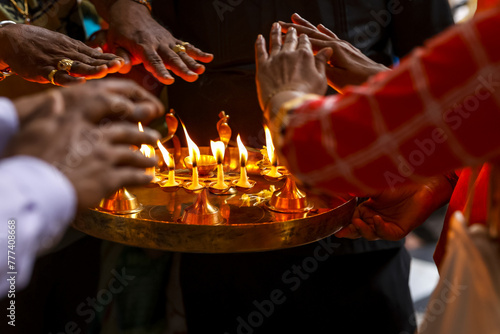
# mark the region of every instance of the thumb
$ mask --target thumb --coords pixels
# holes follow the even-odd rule
[[[333,54],[333,49],[328,47],[328,48],[321,49],[317,54],[316,53],[315,60],[316,66],[319,72],[323,73],[325,72],[325,68],[329,60]]]

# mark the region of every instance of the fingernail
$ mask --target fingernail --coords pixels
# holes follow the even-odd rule
[[[273,28],[277,30],[280,29],[281,29],[281,27],[279,23],[277,22],[276,21],[273,25]]]

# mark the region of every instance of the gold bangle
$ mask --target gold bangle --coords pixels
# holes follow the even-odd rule
[[[152,12],[152,8],[151,5],[148,0],[132,0],[132,1],[143,5],[147,7],[150,12]]]

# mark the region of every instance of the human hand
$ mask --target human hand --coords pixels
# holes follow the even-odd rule
[[[207,63],[213,60],[213,55],[203,52],[191,44],[184,45],[186,52],[174,52],[173,48],[178,44],[183,44],[184,42],[175,38],[172,34],[153,19],[145,6],[129,0],[116,0],[108,10],[108,18],[109,28],[107,36],[108,46],[111,52],[115,52],[126,57],[124,50],[130,54],[131,59],[130,64],[134,65],[142,63],[147,70],[154,75],[156,79],[165,84],[171,84],[175,81],[168,69],[186,81],[191,82],[196,81],[199,75],[205,71],[205,67],[196,61]]]
[[[121,187],[141,185],[150,182],[151,177],[144,174],[144,168],[155,166],[156,160],[144,157],[139,151],[130,149],[130,145],[140,146],[144,144],[155,145],[160,136],[156,131],[145,129],[145,132],[139,132],[136,124],[125,121],[101,122],[109,117],[113,120],[116,116],[107,97],[110,91],[102,91],[102,85],[85,85],[62,90],[54,89],[38,95],[14,101],[16,108],[21,108],[29,101],[39,109],[38,117],[26,123],[11,141],[5,156],[28,155],[41,159],[59,168],[73,185],[77,195],[79,210],[96,205],[100,199],[107,196]],[[103,103],[90,103],[86,106],[78,106],[82,101],[76,97],[80,92],[89,99],[90,95]],[[137,116],[149,114],[139,107],[130,113],[130,119],[148,120]],[[115,89],[121,94],[134,93],[123,88],[133,86],[128,84]],[[129,103],[134,103],[131,97]]]
[[[53,78],[56,85],[65,86],[84,82],[88,79],[102,78],[108,74],[117,72],[123,64],[123,59],[115,55],[103,53],[65,35],[40,27],[21,24],[11,24],[0,29],[0,42],[3,46],[0,50],[0,64],[1,68],[9,67],[12,71],[26,80],[41,83],[49,83],[48,75],[56,69],[59,62],[63,59],[69,59],[74,61],[69,72],[63,71],[57,71]]]
[[[380,239],[396,241],[404,238],[407,234],[420,225],[437,209],[446,203],[449,199],[453,190],[449,183],[444,176],[440,176],[428,180],[423,184],[415,184],[407,185],[391,190],[389,189],[371,197],[367,200],[361,203],[356,209],[350,224],[334,235],[341,238],[356,239],[362,237],[368,240],[376,240]]]
[[[21,128],[33,121],[57,113],[69,112],[82,114],[85,119],[95,124],[99,123],[103,125],[112,121],[119,121],[142,122],[146,124],[150,121],[163,115],[164,107],[158,99],[130,80],[112,79],[96,80],[74,88],[50,90],[48,95],[44,94],[23,97],[14,101],[18,114]]]
[[[297,30],[299,34],[305,34],[309,36],[312,45],[315,52],[327,47],[332,49],[333,53],[328,62],[328,66],[326,66],[326,73],[329,85],[333,88],[342,93],[344,88],[349,85],[359,85],[365,82],[369,77],[378,73],[389,69],[383,65],[375,62],[366,56],[359,50],[346,41],[340,39],[330,30],[321,24],[316,27],[306,20],[302,18],[297,14],[292,14],[292,23],[280,22],[282,29],[285,33],[292,27]]]
[[[257,40],[256,45],[256,59],[257,69],[256,73],[257,91],[260,105],[263,111],[268,109],[270,100],[279,93],[286,92],[297,92],[305,94],[325,94],[327,87],[325,72],[326,61],[331,55],[331,49],[325,49],[319,52],[316,57],[313,54],[310,41],[307,35],[302,35],[298,38],[296,29],[290,29],[286,35],[284,42],[282,43],[281,26],[276,22],[271,29],[270,44],[270,53],[267,52],[265,39],[260,35]]]

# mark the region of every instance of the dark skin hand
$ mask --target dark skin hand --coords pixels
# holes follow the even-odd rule
[[[169,85],[175,81],[169,70],[186,81],[191,82],[197,80],[199,75],[205,71],[205,67],[197,62],[199,61],[207,63],[213,60],[213,55],[204,52],[190,44],[185,45],[186,52],[175,53],[173,49],[176,44],[181,44],[183,41],[177,39],[167,30],[155,21],[145,6],[130,0],[118,0],[104,2],[98,1],[93,1],[98,11],[109,22],[109,29],[107,33],[107,42],[109,51],[124,57],[128,65],[119,73],[124,73],[133,65],[142,63],[147,70],[161,83]]]
[[[10,143],[6,156],[27,155],[41,159],[59,168],[73,185],[78,199],[78,208],[82,210],[96,205],[100,200],[122,187],[147,184],[152,179],[144,173],[144,168],[156,165],[156,160],[144,157],[139,151],[130,149],[131,145],[139,146],[143,144],[155,145],[160,136],[157,132],[145,129],[145,132],[139,132],[136,124],[122,119],[147,121],[162,113],[162,109],[157,109],[157,101],[148,101],[150,96],[133,83],[125,81],[122,85],[112,85],[117,80],[112,80],[106,85],[101,84],[78,86],[62,90],[54,89],[32,97],[27,97],[14,101],[17,110],[21,111],[29,104],[31,112],[23,114],[37,115],[21,122],[22,128]],[[130,108],[120,108],[119,115],[113,108],[114,102]],[[96,103],[81,103],[92,99],[96,99]],[[109,99],[109,95],[115,96]]]
[[[122,67],[124,60],[116,55],[103,53],[98,49],[94,49],[80,42],[60,33],[51,31],[40,27],[21,24],[7,25],[0,30],[0,42],[3,46],[0,50],[0,68],[10,67],[12,71],[26,80],[41,83],[50,83],[48,77],[51,71],[56,69],[60,60],[66,58],[74,61],[70,73],[59,71],[54,75],[54,81],[57,85],[66,86],[85,82],[88,79],[96,79],[104,77],[109,73],[115,73]]]
[[[450,184],[443,175],[426,180],[424,184],[413,184],[407,185],[394,189],[389,189],[385,190],[363,202],[356,209],[350,225],[335,234],[335,236],[345,238],[354,239],[362,237],[368,240],[376,240],[380,239],[396,241],[404,238],[407,234],[420,225],[437,209],[446,203],[451,196],[453,190]]]
[[[20,98],[15,101],[16,108],[18,112],[21,128],[30,122],[55,113],[69,112],[82,114],[87,120],[95,124],[105,125],[112,121],[129,121],[135,124],[140,121],[145,124],[164,114],[164,107],[158,99],[130,80],[109,79],[90,82],[75,89],[57,89],[49,91],[48,95],[42,94]],[[53,108],[40,108],[43,103],[50,104]]]
[[[295,29],[290,29],[286,35],[284,42],[282,42],[281,26],[276,22],[271,29],[270,44],[270,52],[266,50],[265,38],[259,36],[255,45],[257,70],[256,77],[258,97],[262,110],[268,109],[271,103],[270,99],[274,99],[280,93],[295,92],[301,94],[306,94],[310,93],[324,95],[327,88],[327,83],[325,75],[325,70],[326,60],[331,56],[331,49],[324,49],[315,57],[313,53],[309,39],[307,35],[301,35],[299,38]]]
[[[381,64],[375,62],[366,56],[359,50],[346,41],[339,39],[332,31],[320,24],[317,27],[301,17],[297,14],[292,14],[292,23],[280,22],[283,32],[287,32],[289,28],[293,28],[297,30],[299,34],[305,34],[309,36],[312,45],[315,52],[325,48],[330,48],[334,51],[328,62],[328,66],[326,66],[326,73],[329,85],[342,94],[344,88],[349,85],[360,85],[367,81],[369,77],[373,76],[379,72],[389,70],[388,68]]]

